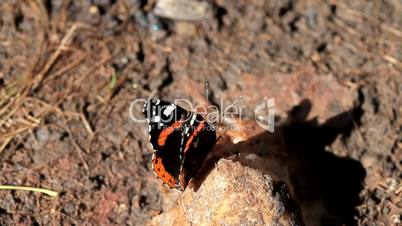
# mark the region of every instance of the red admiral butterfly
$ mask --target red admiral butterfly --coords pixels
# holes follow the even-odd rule
[[[146,100],[143,111],[149,126],[149,136],[150,142],[155,151],[152,157],[152,164],[154,172],[159,179],[170,188],[175,188],[184,191],[191,179],[196,176],[204,161],[216,141],[216,135],[215,128],[211,125],[200,115],[194,112],[190,112],[177,105],[154,98]]]

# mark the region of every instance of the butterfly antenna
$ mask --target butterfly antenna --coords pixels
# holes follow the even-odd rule
[[[206,105],[209,106],[209,84],[207,80],[205,83],[205,93],[206,101]]]
[[[207,80],[205,83],[205,93],[206,103],[206,107],[207,109],[206,108],[207,116],[205,117],[208,117],[209,111],[209,83]],[[211,126],[216,130],[216,126],[214,125]]]

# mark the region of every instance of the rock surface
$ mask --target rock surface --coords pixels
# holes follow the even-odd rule
[[[285,225],[303,225],[298,208],[290,198],[286,188],[283,183],[275,183],[269,175],[264,175],[259,171],[243,165],[239,162],[235,162],[225,159],[221,159],[201,184],[199,187],[195,186],[191,188],[187,188],[183,194],[178,198],[174,207],[153,219],[150,225]]]

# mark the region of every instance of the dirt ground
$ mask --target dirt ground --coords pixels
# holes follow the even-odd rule
[[[318,199],[329,212],[321,221],[323,225],[402,225],[402,1],[368,1],[272,0],[207,1],[210,11],[206,19],[190,22],[185,22],[159,18],[152,12],[156,1],[136,0],[95,0],[89,1],[57,0],[29,1],[7,0],[0,3],[0,184],[23,185],[48,188],[60,192],[59,197],[53,198],[37,193],[18,191],[0,191],[0,225],[141,225],[164,211],[166,198],[171,191],[162,186],[154,177],[150,163],[151,154],[146,125],[135,123],[129,118],[129,105],[134,100],[152,95],[168,100],[186,96],[199,104],[204,96],[203,82],[209,80],[213,103],[219,103],[221,97],[228,104],[238,95],[242,95],[246,103],[251,106],[264,96],[275,97],[279,121],[288,121],[289,144],[318,151],[303,155],[310,167],[297,169],[314,172],[315,177],[294,179],[298,182],[298,201],[307,202]],[[142,108],[135,105],[133,114],[140,117]],[[336,132],[327,137],[328,128],[337,128]]]

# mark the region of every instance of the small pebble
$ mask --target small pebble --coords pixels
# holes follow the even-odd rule
[[[93,15],[98,14],[99,11],[97,6],[96,5],[92,5],[89,9],[89,13]]]
[[[73,214],[75,210],[74,205],[70,203],[68,203],[64,205],[62,209],[63,212],[70,215],[71,214]]]
[[[156,4],[154,11],[155,15],[165,18],[176,20],[180,20],[195,21],[204,19],[208,14],[210,7],[206,2],[202,2],[193,0],[159,0]]]
[[[308,8],[307,13],[307,22],[306,22],[309,28],[314,29],[315,29],[315,28],[317,24],[317,14],[314,8]]]
[[[120,62],[123,64],[127,64],[129,61],[130,60],[126,57],[122,57],[121,59],[120,57]]]
[[[384,190],[377,188],[375,191],[375,197],[380,200],[384,197]]]
[[[44,143],[48,141],[49,137],[49,132],[47,128],[43,127],[39,127],[36,131],[36,137],[38,142],[40,143]]]

